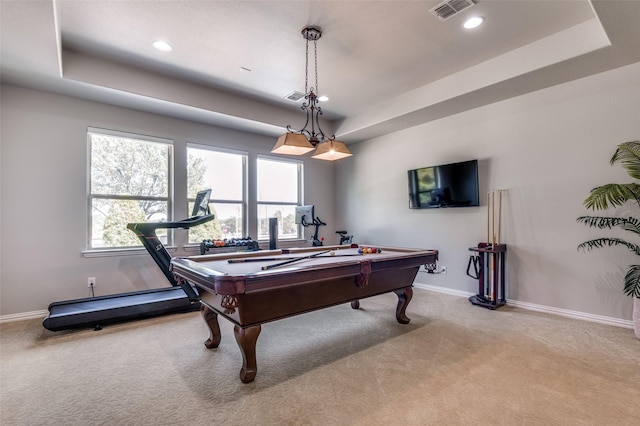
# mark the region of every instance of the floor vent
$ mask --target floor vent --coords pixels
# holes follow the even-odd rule
[[[294,91],[287,95],[285,98],[291,101],[296,102],[305,97],[305,93],[300,92],[298,91]]]
[[[474,0],[449,0],[441,3],[436,6],[430,10],[431,13],[438,17],[441,21],[445,21],[460,12],[466,9],[475,5]]]

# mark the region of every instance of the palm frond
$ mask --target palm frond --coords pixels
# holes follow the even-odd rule
[[[620,144],[611,159],[610,164],[612,165],[618,162],[622,165],[630,176],[635,179],[640,179],[640,141],[630,141]]]
[[[624,230],[629,231],[638,235],[640,235],[640,220],[637,219],[632,217],[628,217],[620,227]]]
[[[621,206],[628,201],[633,201],[640,204],[640,185],[635,183],[630,183],[628,184],[607,184],[593,189],[588,197],[584,201],[584,206],[589,209],[598,210],[605,210],[611,207],[617,207]]]
[[[583,223],[591,227],[602,229],[611,229],[627,219],[622,218],[608,217],[584,216],[579,217],[575,220],[579,223]]]
[[[590,251],[597,248],[610,247],[617,246],[621,245],[626,247],[637,255],[640,255],[640,246],[636,244],[630,243],[621,239],[617,238],[608,238],[604,237],[591,240],[582,243],[578,245],[577,249],[579,250]]]
[[[613,229],[614,227],[618,227],[624,230],[632,232],[640,236],[640,220],[632,217],[625,218],[613,217],[582,216],[575,220],[579,223],[582,223],[590,227],[602,229]]]
[[[624,281],[624,290],[625,294],[635,297],[640,297],[640,265],[631,265],[627,271]]]

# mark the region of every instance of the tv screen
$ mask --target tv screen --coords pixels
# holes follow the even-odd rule
[[[463,162],[421,168],[408,171],[409,204],[412,209],[455,207],[466,207],[479,206],[478,167],[477,159]]]

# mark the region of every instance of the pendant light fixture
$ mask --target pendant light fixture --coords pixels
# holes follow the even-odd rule
[[[306,41],[305,95],[305,101],[301,108],[306,114],[306,121],[301,130],[293,130],[289,124],[287,128],[287,132],[279,137],[271,152],[276,154],[303,155],[315,149],[312,158],[333,161],[353,155],[342,141],[335,140],[335,134],[329,138],[324,135],[319,123],[319,118],[322,114],[322,110],[318,105],[318,99],[317,95],[318,87],[317,62],[317,41],[322,34],[319,28],[311,26],[302,29],[302,34]],[[313,41],[314,47],[315,71],[315,87],[308,88],[309,60],[309,41]]]

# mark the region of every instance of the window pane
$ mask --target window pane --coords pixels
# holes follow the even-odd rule
[[[92,199],[92,222],[90,239],[92,248],[121,247],[141,246],[142,244],[134,232],[127,228],[127,223],[166,221],[167,215],[168,203],[164,201],[150,201],[110,199]],[[167,244],[167,229],[157,229],[157,235],[163,243]]]
[[[128,223],[166,221],[171,220],[170,211],[171,160],[172,146],[169,140],[153,140],[158,138],[131,135],[108,131],[101,132],[88,131],[90,186],[89,201],[90,205],[88,249],[141,246],[142,244],[133,232],[126,227]],[[172,234],[166,230],[158,230],[157,234],[163,243],[170,244]]]
[[[258,159],[257,164],[257,202],[277,202],[298,203],[298,172],[299,166],[297,163]]]
[[[295,205],[276,205],[272,204],[268,205],[262,204],[258,204],[258,240],[269,239],[269,218],[278,217],[278,239],[294,239],[298,238],[298,226],[295,222]]]
[[[203,189],[212,188],[212,199],[243,201],[243,155],[190,147],[187,148],[188,156],[188,198],[195,198],[197,192]]]
[[[211,213],[215,215],[215,219],[207,223],[189,230],[189,243],[199,243],[206,239],[220,239],[241,238],[245,236],[245,222],[243,217],[246,193],[245,175],[246,154],[221,151],[212,148],[199,148],[192,146],[187,146],[188,161],[187,165],[188,183],[189,212],[192,211],[193,201],[198,191],[208,188],[212,188],[210,207]]]
[[[243,211],[241,203],[210,203],[211,213],[215,215],[215,219],[204,224],[189,229],[189,243],[200,243],[207,238],[213,240],[220,239],[243,238]],[[189,206],[190,212],[193,207],[193,202],[189,202]]]
[[[90,181],[92,194],[117,195],[151,196],[168,197],[169,191],[169,165],[170,145],[109,135],[91,134],[91,174]]]

